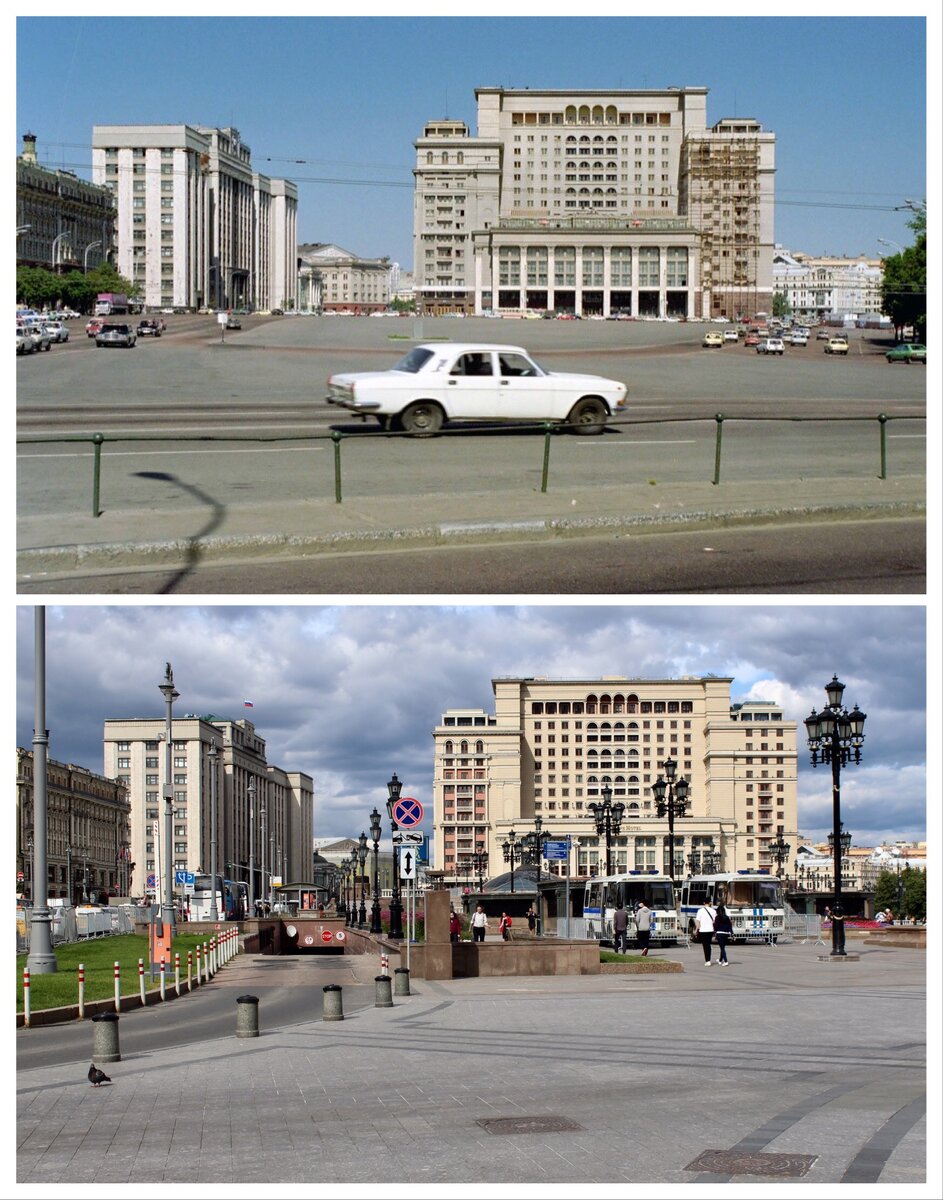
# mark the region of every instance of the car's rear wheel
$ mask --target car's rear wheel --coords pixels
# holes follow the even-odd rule
[[[444,419],[443,411],[436,403],[429,401],[419,401],[410,405],[400,414],[399,423],[404,431],[415,436],[431,436],[437,433],[441,429]]]
[[[607,407],[601,399],[591,397],[582,399],[574,406],[569,415],[568,419],[572,432],[579,434],[597,434],[602,433],[605,427],[608,415]]]

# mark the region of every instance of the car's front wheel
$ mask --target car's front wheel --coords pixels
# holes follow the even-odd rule
[[[574,406],[569,415],[568,422],[573,432],[577,434],[595,434],[602,433],[605,427],[608,415],[608,411],[604,402],[597,398],[586,398],[581,400]]]
[[[442,426],[444,419],[444,415],[441,408],[436,403],[429,401],[419,401],[410,405],[400,414],[399,423],[404,431],[415,436],[430,436],[438,433]]]

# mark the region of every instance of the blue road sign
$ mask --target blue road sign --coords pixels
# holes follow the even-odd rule
[[[548,860],[566,860],[568,856],[568,843],[565,841],[545,841],[543,850],[544,858]]]
[[[182,885],[193,884],[195,881],[194,873],[188,872],[184,870],[175,870],[175,884]]]
[[[418,800],[412,797],[401,797],[393,807],[392,818],[396,825],[407,828],[420,824],[423,818],[423,806]]]

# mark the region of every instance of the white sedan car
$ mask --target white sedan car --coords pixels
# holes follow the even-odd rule
[[[563,421],[579,434],[601,433],[609,416],[625,407],[628,388],[621,382],[596,376],[546,371],[520,346],[451,343],[416,345],[392,369],[385,371],[336,374],[328,379],[327,403],[376,417],[385,429],[400,429],[415,435],[433,435],[449,420],[497,421]]]

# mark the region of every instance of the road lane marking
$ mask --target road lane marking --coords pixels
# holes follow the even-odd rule
[[[187,454],[236,454],[302,452],[322,451],[324,447],[315,446],[313,447],[255,448],[224,450],[220,449],[216,450],[210,448],[191,450],[143,451],[108,451],[108,457],[177,456]],[[95,451],[84,451],[73,453],[58,453],[42,454],[32,453],[18,454],[17,457],[25,459],[32,458],[46,459],[53,458],[90,457]]]
[[[698,444],[700,439],[636,441],[625,439],[617,442],[610,440],[595,443],[583,442],[577,444],[582,448],[591,448],[604,446],[609,447],[629,447],[663,445]]]

